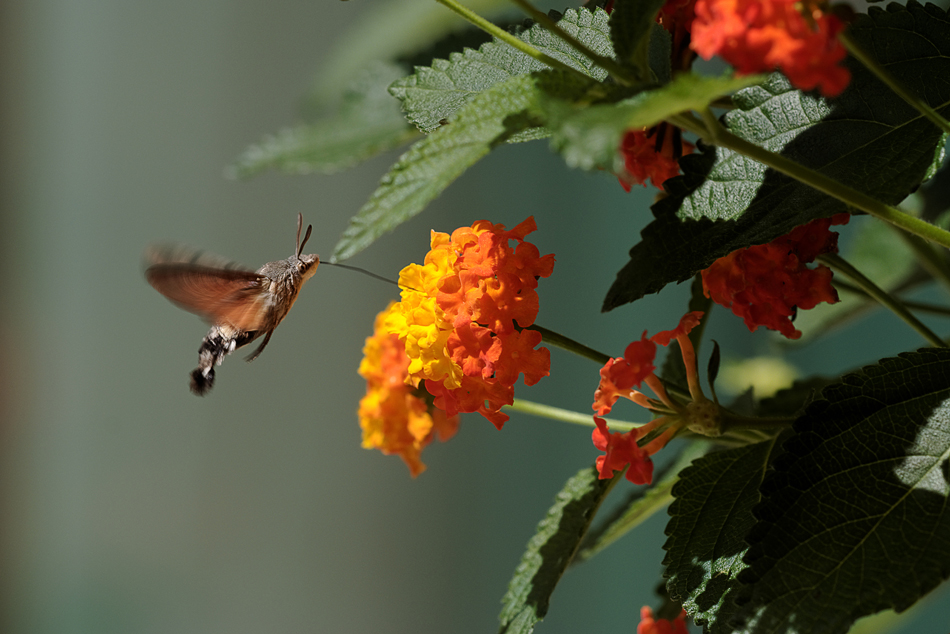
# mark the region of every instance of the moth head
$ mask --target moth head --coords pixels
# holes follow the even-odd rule
[[[295,252],[296,260],[295,265],[299,274],[306,280],[313,276],[319,263],[319,257],[315,254],[302,255],[302,251],[312,232],[312,225],[308,225],[307,230],[302,242],[300,238],[302,227],[302,214],[298,213],[298,226],[297,230]]]

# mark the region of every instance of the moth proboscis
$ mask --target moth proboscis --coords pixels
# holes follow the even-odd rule
[[[267,263],[255,272],[238,267],[219,258],[179,247],[151,248],[147,254],[146,278],[150,285],[179,307],[200,316],[212,325],[199,348],[199,365],[191,374],[190,386],[193,393],[204,396],[213,386],[215,377],[214,367],[221,364],[227,355],[264,335],[263,340],[254,352],[245,359],[250,362],[257,358],[267,345],[274,331],[292,307],[303,284],[315,273],[320,261],[317,255],[302,255],[302,251],[312,232],[311,224],[301,242],[302,215],[298,214],[295,252],[290,258]]]

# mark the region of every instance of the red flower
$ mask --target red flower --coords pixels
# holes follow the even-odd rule
[[[823,265],[811,270],[806,265],[823,253],[837,252],[837,233],[829,231],[829,226],[848,223],[850,217],[847,213],[820,219],[799,227],[770,243],[738,250],[718,260],[702,273],[705,295],[743,319],[751,332],[760,326],[778,331],[788,338],[797,339],[803,334],[793,327],[792,322],[798,308],[809,309],[822,302],[833,303],[838,301],[837,293],[831,285],[832,271]]]
[[[661,123],[649,129],[640,131],[631,130],[626,133],[621,141],[620,152],[624,159],[624,172],[618,176],[621,184],[628,193],[634,184],[646,185],[646,181],[650,180],[655,187],[661,188],[666,180],[679,174],[679,165],[678,160],[682,155],[691,153],[694,148],[692,144],[682,141],[680,129],[665,123]]]
[[[612,478],[615,471],[621,470],[629,465],[626,475],[627,479],[635,484],[649,484],[652,480],[653,464],[648,454],[637,445],[636,429],[623,433],[610,432],[604,419],[594,416],[596,427],[592,434],[593,446],[606,453],[595,460],[600,479]]]
[[[778,69],[785,74],[794,86],[804,90],[819,89],[825,96],[832,97],[841,93],[850,81],[850,72],[837,64],[846,57],[846,51],[836,36],[845,26],[836,16],[824,12],[816,0],[696,0],[695,19],[691,27],[692,48],[706,60],[718,54],[734,67],[739,74],[750,74]]]
[[[672,622],[666,619],[655,619],[652,609],[645,605],[641,610],[641,620],[637,627],[637,634],[688,634],[688,629],[686,623],[686,613],[684,609]]]
[[[600,371],[601,380],[595,393],[593,407],[596,412],[593,441],[596,448],[605,451],[605,455],[598,457],[596,465],[601,479],[613,477],[614,472],[628,467],[627,479],[638,484],[651,483],[653,466],[650,456],[660,450],[681,430],[687,427],[701,433],[716,433],[718,429],[718,406],[704,397],[699,384],[695,353],[687,334],[700,323],[702,312],[691,312],[684,316],[676,329],[661,332],[649,338],[643,333],[641,339],[628,345],[623,358],[610,359]],[[657,343],[666,347],[673,338],[678,341],[686,368],[688,385],[692,401],[684,404],[672,399],[654,373],[654,361]],[[649,423],[625,433],[610,432],[605,420],[599,417],[609,413],[619,397],[624,397],[660,415]],[[652,399],[632,388],[646,382],[658,399]],[[652,437],[641,446],[640,441]]]

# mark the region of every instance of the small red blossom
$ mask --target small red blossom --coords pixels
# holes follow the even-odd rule
[[[623,433],[610,432],[604,419],[594,416],[596,427],[592,434],[592,440],[595,448],[606,453],[595,460],[600,479],[605,479],[613,477],[615,471],[619,471],[629,466],[625,477],[634,484],[647,484],[652,481],[653,463],[648,454],[637,445],[636,429]]]
[[[699,385],[694,349],[687,334],[700,323],[702,312],[691,312],[684,316],[676,329],[661,332],[648,338],[646,332],[626,348],[624,357],[609,360],[600,371],[601,380],[595,393],[593,405],[595,428],[593,439],[595,447],[606,454],[597,458],[598,475],[602,479],[612,477],[615,471],[628,468],[627,479],[639,485],[652,482],[653,463],[650,457],[665,446],[681,429],[688,427],[700,433],[716,433],[718,424],[718,406],[706,399]],[[679,344],[687,372],[687,379],[692,402],[684,405],[670,398],[655,372],[654,361],[657,343],[666,346],[675,338]],[[624,397],[660,415],[649,423],[624,433],[610,432],[603,416],[610,412],[617,400]],[[632,387],[647,383],[659,400],[649,398]],[[641,446],[640,441],[655,433],[654,437]]]
[[[637,627],[637,634],[688,634],[688,629],[686,623],[687,616],[684,609],[677,617],[671,621],[666,619],[656,619],[651,608],[644,606],[640,612],[641,620]]]
[[[822,264],[813,269],[806,266],[821,254],[837,252],[838,234],[829,230],[830,226],[848,223],[850,216],[846,213],[814,221],[798,227],[788,234],[769,243],[738,250],[718,260],[702,273],[705,295],[743,319],[750,331],[762,326],[779,332],[789,339],[799,339],[802,333],[793,327],[792,321],[798,309],[811,309],[821,302],[834,303],[838,301],[837,293],[831,285],[832,271]]]
[[[619,149],[624,161],[624,171],[618,177],[623,188],[629,192],[634,184],[646,185],[647,180],[660,189],[665,181],[680,174],[678,158],[693,151],[694,146],[682,140],[680,129],[664,122],[646,130],[630,130],[624,135]]]
[[[846,56],[845,48],[836,37],[845,26],[839,18],[822,10],[822,3],[812,0],[696,0],[695,17],[691,29],[691,46],[704,60],[719,55],[734,67],[739,74],[752,74],[777,69],[784,73],[795,87],[805,90],[819,89],[824,96],[833,97],[841,93],[850,81],[850,71],[838,65]]]

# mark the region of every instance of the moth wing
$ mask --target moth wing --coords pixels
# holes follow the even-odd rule
[[[150,285],[179,307],[196,314],[213,324],[228,323],[241,331],[257,331],[265,317],[267,308],[265,289],[270,280],[264,276],[239,268],[218,258],[180,249],[174,251],[166,249],[152,251],[147,258],[153,263],[146,270],[145,275]]]

